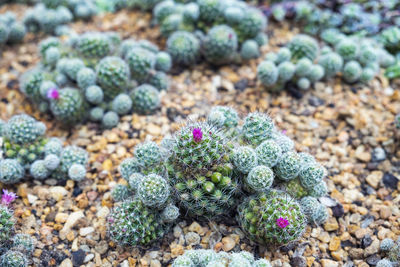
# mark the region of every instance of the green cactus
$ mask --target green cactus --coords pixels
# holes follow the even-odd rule
[[[25,171],[22,165],[15,159],[3,159],[1,160],[0,161],[0,182],[4,183],[5,184],[12,184],[17,183],[24,178]]]
[[[50,99],[50,108],[53,114],[57,120],[61,121],[66,124],[73,124],[83,119],[81,118],[86,116],[85,113],[86,107],[82,93],[78,89],[74,88],[65,88],[59,91],[58,97]]]
[[[203,54],[207,61],[211,62],[210,63],[218,65],[230,63],[232,61],[238,47],[238,41],[236,33],[233,29],[226,25],[218,25],[210,29],[203,43]]]
[[[9,250],[0,257],[0,265],[6,267],[27,267],[28,265],[28,261],[25,255],[19,251]]]
[[[14,221],[13,214],[12,210],[7,207],[3,205],[0,205],[0,243],[6,242],[6,241],[10,240],[12,235],[14,231]]]
[[[200,55],[200,43],[196,36],[189,32],[181,31],[177,31],[170,36],[167,41],[167,52],[171,55],[173,62],[177,64],[181,64],[187,66],[195,64]]]
[[[291,52],[291,57],[293,61],[296,61],[303,58],[307,58],[312,61],[318,56],[319,50],[319,46],[316,40],[308,35],[300,34],[294,37],[287,45],[287,46]]]
[[[296,240],[301,237],[305,229],[306,221],[306,216],[301,210],[299,204],[288,195],[282,192],[274,190],[272,190],[267,193],[262,193],[256,196],[251,197],[247,199],[239,206],[238,211],[239,213],[238,220],[242,228],[248,235],[250,239],[260,244],[266,244],[270,243],[281,244],[285,244]]]
[[[157,89],[151,85],[147,84],[144,84],[134,89],[130,94],[132,101],[133,110],[134,110],[139,113],[144,114],[150,114],[154,112],[160,105],[160,98],[159,93]]]
[[[81,36],[80,36],[78,41],[77,44],[77,49],[82,55],[83,56],[89,58],[102,58],[108,55],[112,50],[112,45],[109,38],[104,34],[98,33],[86,33]]]
[[[253,145],[257,145],[268,139],[272,137],[273,131],[275,127],[273,122],[271,118],[266,114],[258,113],[256,112],[248,114],[244,121],[244,124],[242,128],[242,133],[245,140],[249,143]]]

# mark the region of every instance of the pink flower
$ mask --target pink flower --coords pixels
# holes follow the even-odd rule
[[[282,134],[286,134],[287,132],[287,130],[282,130]]]
[[[203,134],[201,128],[196,128],[192,130],[193,138],[194,141],[196,142],[200,142],[202,140]]]
[[[8,190],[4,189],[3,190],[3,194],[1,200],[1,204],[5,206],[9,206],[17,197],[17,195],[16,194],[12,192],[8,192]]]
[[[276,222],[277,226],[281,228],[281,229],[286,228],[289,224],[289,220],[288,222],[287,218],[283,218],[281,217],[277,219]]]
[[[47,93],[47,98],[52,99],[58,99],[59,97],[59,93],[57,89],[56,88],[52,88],[48,90]]]

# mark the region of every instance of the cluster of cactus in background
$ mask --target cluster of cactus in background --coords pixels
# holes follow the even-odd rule
[[[197,266],[206,267],[272,267],[271,263],[267,260],[261,259],[256,260],[252,254],[246,251],[237,252],[237,253],[216,252],[212,250],[198,249],[200,250],[188,250],[182,255],[176,258],[173,263],[171,267],[193,267]]]
[[[323,29],[330,28],[334,28],[338,29],[342,32],[348,34],[375,35],[390,25],[395,25],[400,26],[399,16],[397,12],[400,7],[398,1],[389,1],[385,0],[371,1],[361,1],[364,3],[355,3],[355,1],[323,1],[286,1],[274,4],[269,8],[265,8],[265,13],[276,20],[281,21],[286,18],[292,19],[299,23],[303,30],[307,33],[314,35],[319,34]]]
[[[25,13],[23,20],[26,27],[29,32],[44,32],[48,34],[64,35],[69,32],[67,24],[77,19],[82,19],[87,20],[97,13],[97,8],[94,0],[41,0],[39,3]]]
[[[20,22],[17,21],[16,16],[13,12],[7,12],[5,13],[0,15],[0,46],[6,44],[13,44],[17,43],[22,42],[24,38],[26,33],[26,29],[24,25]]]
[[[379,267],[386,267],[397,266],[400,262],[400,239],[398,239],[395,243],[392,239],[388,238],[385,238],[387,239],[382,240],[380,244],[380,252],[382,252],[386,257],[378,262],[376,266]]]
[[[9,267],[27,267],[29,262],[28,258],[33,252],[35,245],[35,241],[30,235],[24,234],[14,234],[14,224],[13,211],[10,206],[17,196],[15,194],[3,189],[3,192],[0,204],[0,266]]]
[[[270,52],[265,56],[265,60],[258,65],[257,74],[258,78],[263,85],[273,92],[281,91],[285,86],[289,82],[296,84],[299,89],[306,90],[310,88],[312,84],[322,79],[328,79],[334,77],[340,73],[345,82],[351,83],[360,82],[366,83],[373,79],[379,72],[381,68],[387,68],[395,63],[395,57],[388,52],[375,41],[368,38],[347,36],[334,29],[326,29],[321,34],[321,38],[326,44],[321,49],[317,40],[307,35],[301,34],[297,35],[284,47],[280,48],[277,53]]]
[[[119,243],[134,245],[147,245],[152,241],[162,236],[168,225],[176,220],[179,215],[179,211],[175,204],[181,208],[184,214],[198,218],[215,219],[236,214],[237,222],[253,241],[262,244],[270,243],[285,244],[300,238],[308,222],[317,225],[324,223],[329,215],[326,207],[317,200],[327,194],[327,187],[323,179],[327,172],[309,153],[295,153],[293,141],[277,129],[269,116],[261,113],[251,113],[242,122],[234,109],[217,105],[212,109],[206,121],[190,123],[184,126],[171,137],[165,137],[160,146],[153,142],[146,142],[137,146],[134,153],[134,157],[126,159],[120,164],[120,172],[128,185],[117,185],[111,193],[114,200],[122,203],[111,213],[109,227],[111,237]],[[137,218],[145,217],[153,223],[139,223]]]
[[[259,57],[259,47],[267,43],[267,36],[263,33],[267,25],[267,18],[257,9],[248,5],[244,2],[235,0],[229,1],[218,0],[212,1],[203,0],[193,1],[186,3],[170,0],[165,0],[156,5],[153,10],[153,15],[154,19],[160,26],[161,33],[168,38],[167,43],[167,50],[172,57],[175,64],[189,66],[194,64],[203,56],[209,63],[218,65],[231,63]]]
[[[122,41],[117,33],[111,32],[90,32],[80,35],[72,34],[67,41],[63,42],[57,38],[51,37],[40,42],[39,48],[42,59],[38,66],[21,77],[20,86],[23,93],[37,105],[41,112],[51,112],[57,120],[70,125],[87,120],[101,123],[106,128],[112,128],[118,124],[120,116],[134,112],[145,114],[153,113],[160,106],[160,91],[169,89],[169,79],[165,72],[171,68],[171,58],[168,53],[160,51],[157,46],[145,40],[137,41],[130,39]]]
[[[13,116],[8,122],[0,121],[0,137],[2,137],[2,142],[1,146],[2,156],[0,160],[0,182],[7,184],[12,184],[17,183],[23,179],[27,170],[34,179],[42,180],[48,178],[53,178],[60,180],[69,178],[76,181],[84,179],[86,175],[86,166],[88,162],[88,155],[85,150],[75,146],[69,146],[63,147],[61,140],[54,138],[49,138],[45,136],[46,127],[44,124],[25,114]]]

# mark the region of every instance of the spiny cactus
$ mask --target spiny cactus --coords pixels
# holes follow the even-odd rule
[[[296,36],[288,43],[288,47],[291,52],[291,58],[296,61],[302,58],[307,58],[311,60],[313,60],[318,56],[319,48],[317,41],[313,38],[307,35],[300,34]]]
[[[46,128],[44,124],[24,114],[14,116],[4,125],[0,135],[4,137],[2,148],[5,152],[5,158],[0,160],[0,181],[7,184],[18,183],[25,175],[25,169],[29,171],[30,175],[35,179],[42,180],[51,177],[62,179],[70,178],[76,180],[82,180],[86,174],[86,166],[88,159],[88,155],[86,151],[80,148],[71,146],[64,148],[61,141],[56,138],[47,138],[45,135]]]
[[[174,63],[179,64],[186,65],[186,66],[194,64],[198,59],[200,55],[200,43],[196,36],[190,32],[178,31],[170,36],[167,41],[167,51],[171,56]]]
[[[19,251],[9,250],[0,257],[0,265],[6,267],[24,267],[28,266],[28,261],[25,255]]]
[[[112,211],[108,218],[108,229],[110,237],[116,242],[123,245],[138,246],[147,246],[153,242],[163,237],[164,234],[168,231],[169,225],[164,223],[158,211],[147,207],[139,200],[131,200],[121,203]]]
[[[254,197],[251,197],[244,201],[238,208],[239,214],[238,220],[243,229],[248,233],[250,238],[255,241],[262,244],[272,243],[283,244],[296,240],[302,235],[305,229],[306,221],[306,216],[301,210],[299,204],[288,195],[282,192],[272,190],[267,193],[263,193]]]
[[[13,238],[13,243],[12,248],[19,251],[24,253],[24,254],[28,255],[32,254],[35,246],[35,239],[30,236],[31,235],[25,234],[16,234]]]
[[[218,253],[212,250],[198,249],[200,250],[188,250],[182,255],[176,258],[171,266],[174,267],[203,266],[210,267],[218,267],[222,266],[237,267],[270,267],[272,266],[268,260],[262,259],[255,260],[253,255],[246,251],[244,251],[233,253],[220,252]]]
[[[287,136],[278,130],[269,116],[262,113],[250,113],[244,120],[240,120],[236,111],[231,108],[218,106],[212,109],[206,121],[189,123],[185,125],[172,136],[164,138],[160,146],[153,142],[146,142],[137,146],[134,151],[134,157],[126,159],[120,164],[120,173],[129,185],[119,191],[128,193],[144,206],[148,208],[164,222],[172,223],[179,215],[178,209],[175,204],[184,210],[185,214],[199,218],[216,219],[228,214],[233,214],[239,203],[237,220],[254,241],[262,244],[271,243],[284,244],[298,239],[303,233],[306,223],[323,224],[329,216],[328,210],[317,199],[327,194],[327,187],[323,179],[327,172],[309,153],[297,153],[294,149],[294,142]],[[191,260],[193,255],[189,254],[185,255]],[[195,259],[195,264],[203,266]]]
[[[145,40],[134,41],[129,39],[124,41],[114,32],[88,32],[81,35],[71,34],[62,40],[54,37],[48,38],[41,42],[39,49],[42,59],[38,66],[21,77],[21,91],[43,112],[49,112],[64,124],[70,126],[89,120],[101,123],[104,128],[111,128],[117,125],[121,116],[135,112],[143,114],[149,114],[155,111],[160,105],[160,98],[159,91],[168,90],[170,85],[168,76],[164,72],[170,70],[172,59],[168,53],[160,51],[157,46]]]

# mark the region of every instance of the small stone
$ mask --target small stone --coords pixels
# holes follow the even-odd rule
[[[199,233],[197,234],[204,235],[204,232],[205,234],[203,227],[202,229],[201,225],[196,222],[193,222],[188,228],[189,231]]]
[[[201,239],[199,235],[200,234],[198,234],[194,232],[188,232],[185,236],[186,243],[193,246],[199,244]]]
[[[372,152],[372,162],[378,162],[382,161],[386,159],[386,153],[384,149],[380,147],[376,147]]]
[[[320,261],[322,265],[322,267],[338,267],[339,265],[339,263],[328,259],[321,259],[321,261]]]
[[[382,180],[383,176],[383,172],[379,171],[374,171],[366,177],[366,179],[367,183],[373,187],[373,188],[377,189],[380,181]]]
[[[398,179],[397,177],[390,173],[385,173],[382,180],[383,180],[383,183],[385,186],[394,190],[397,189],[397,185],[399,180]]]
[[[150,265],[150,267],[161,267],[162,266],[160,262],[161,261],[154,259],[156,260],[152,259],[154,260],[151,260]]]
[[[363,249],[359,248],[351,248],[349,251],[349,256],[353,259],[361,259],[363,257],[364,251]]]
[[[337,218],[331,217],[330,217],[324,225],[324,229],[327,231],[334,231],[338,229],[339,227],[338,223],[336,219]]]
[[[223,249],[226,253],[227,252],[233,249],[235,246],[236,245],[235,240],[232,239],[234,238],[229,237],[226,237],[222,238]]]
[[[369,236],[371,235],[365,235],[362,240],[361,242],[361,246],[362,248],[366,248],[371,245],[372,241],[371,237]],[[379,243],[378,244],[379,246]]]
[[[84,217],[84,215],[82,211],[76,211],[78,212],[74,212],[69,215],[67,220],[63,228],[60,232],[60,237],[61,239],[65,239],[66,235],[70,230],[78,221],[80,219]]]
[[[331,240],[329,244],[329,250],[331,251],[335,251],[339,249],[340,247],[341,241],[339,237],[335,236],[331,239]]]
[[[292,258],[290,262],[291,266],[296,267],[306,267],[307,265],[306,259],[302,257],[295,257],[293,258]]]
[[[72,262],[74,266],[81,266],[84,262],[85,256],[85,252],[83,250],[79,249],[78,251],[72,252]]]
[[[59,266],[60,267],[73,267],[73,264],[71,260],[67,258],[68,259],[63,260]]]
[[[57,201],[60,201],[63,197],[67,195],[68,191],[63,187],[59,186],[55,186],[50,188],[50,193],[51,197]]]
[[[342,261],[344,258],[344,250],[341,249],[337,251],[332,251],[331,254],[333,259],[337,261]]]
[[[29,194],[27,195],[28,201],[30,204],[33,204],[37,201],[38,197],[34,195]]]
[[[173,243],[170,245],[171,251],[171,257],[174,258],[175,258],[183,254],[184,250],[183,246],[179,244]]]
[[[175,238],[179,238],[181,235],[183,231],[182,230],[180,226],[178,225],[176,225],[173,229],[173,234]]]
[[[80,236],[86,236],[94,232],[95,229],[92,227],[84,227],[86,228],[81,228],[79,231]]]
[[[334,217],[338,218],[343,216],[344,214],[344,209],[342,204],[338,203],[337,205],[331,208],[332,212]]]
[[[103,240],[101,241],[100,242],[96,244],[95,249],[98,253],[102,255],[103,254],[107,252],[109,246],[108,245],[107,241]]]
[[[57,213],[55,217],[55,222],[60,223],[65,223],[67,220],[69,216],[67,213]]]
[[[378,239],[374,239],[376,240],[373,240],[371,244],[365,249],[364,256],[368,256],[378,253],[380,245],[380,243]]]
[[[384,207],[381,207],[380,212],[380,216],[382,219],[386,219],[390,217],[392,214],[392,212],[390,208],[386,206],[382,206]]]
[[[86,256],[84,260],[85,264],[86,263],[92,260],[95,256],[94,254],[90,254],[86,255]]]

